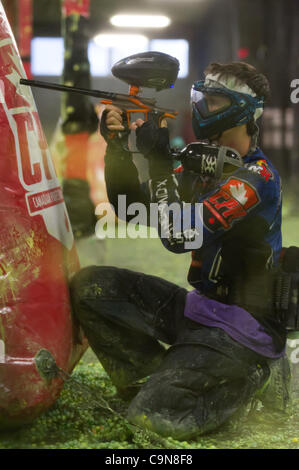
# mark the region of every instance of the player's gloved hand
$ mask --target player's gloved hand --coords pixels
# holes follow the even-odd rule
[[[111,105],[107,105],[102,113],[100,120],[100,132],[101,134],[108,144],[112,144],[116,146],[122,147],[127,146],[129,131],[125,123],[126,116],[121,109],[115,106]]]
[[[153,157],[158,154],[160,157],[164,153],[168,155],[169,151],[169,132],[166,126],[166,120],[163,127],[159,127],[157,123],[153,120],[149,120],[145,122],[139,118],[131,127],[136,130],[136,145],[138,150],[147,158]]]
[[[162,121],[162,127],[159,127],[155,121],[149,120],[145,122],[139,118],[136,122],[131,125],[132,129],[136,130],[136,145],[139,152],[143,154],[145,158],[147,158],[149,162],[149,170],[151,178],[158,177],[158,176],[172,173],[172,160],[169,143],[169,132],[166,126],[166,120]]]

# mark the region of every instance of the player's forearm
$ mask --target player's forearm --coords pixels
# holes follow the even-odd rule
[[[118,148],[116,149],[108,145],[105,157],[105,178],[107,194],[110,204],[112,204],[117,216],[123,219],[125,215],[125,220],[129,221],[131,217],[121,213],[119,205],[119,196],[125,196],[125,203],[126,209],[130,204],[138,202],[148,204],[149,201],[141,187],[138,176],[138,172],[130,153]]]

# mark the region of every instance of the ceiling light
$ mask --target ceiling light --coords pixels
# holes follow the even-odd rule
[[[113,16],[110,20],[111,24],[115,26],[121,27],[150,28],[161,28],[165,27],[169,25],[171,21],[168,17],[159,15],[140,15],[120,14]]]

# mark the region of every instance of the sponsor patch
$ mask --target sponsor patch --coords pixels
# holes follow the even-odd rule
[[[264,159],[263,161],[262,159],[257,161],[253,164],[249,163],[245,164],[245,167],[249,170],[260,175],[262,178],[268,182],[271,178],[272,181],[274,178],[273,172],[270,169],[268,164]]]
[[[183,167],[181,163],[180,165],[173,169],[173,172],[176,173],[181,173],[183,171]]]
[[[216,193],[203,202],[204,206],[203,215],[204,224],[209,230],[214,231],[221,227],[225,229],[230,229],[234,222],[246,216],[248,212],[254,208],[260,201],[258,194],[255,188],[246,181],[236,178],[231,177]]]

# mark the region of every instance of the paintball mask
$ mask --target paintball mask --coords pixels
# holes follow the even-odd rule
[[[205,80],[198,81],[193,84],[191,91],[192,115],[192,122],[193,130],[197,139],[210,139],[218,136],[225,130],[248,123],[253,118],[255,121],[262,115],[264,103],[264,98],[257,97],[255,93],[245,84],[240,85],[235,77],[221,78],[217,75],[208,74]]]

